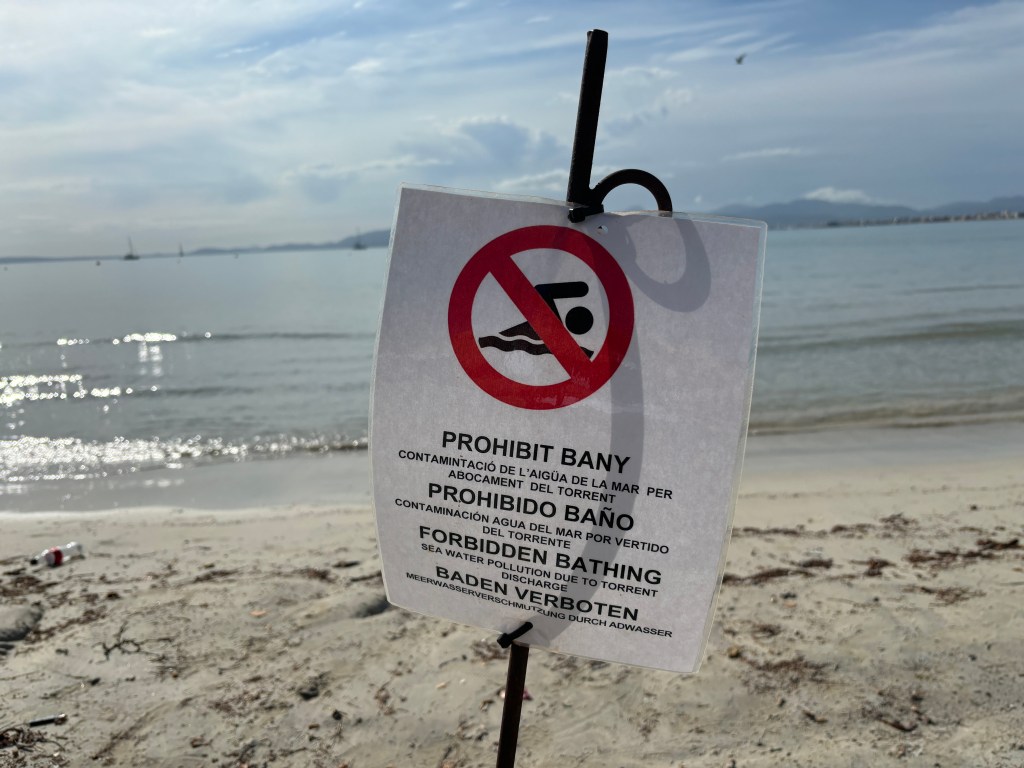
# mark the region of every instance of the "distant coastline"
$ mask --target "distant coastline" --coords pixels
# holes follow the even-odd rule
[[[1020,211],[1005,211],[956,216],[950,215],[937,216],[929,215],[910,217],[899,217],[881,220],[837,221],[830,221],[826,223],[825,227],[853,227],[898,225],[909,224],[922,224],[977,221],[1013,220],[1024,219],[1024,210]]]
[[[767,222],[770,229],[786,229],[943,223],[969,221],[1013,220],[1024,218],[1024,195],[990,199],[984,202],[959,202],[922,210],[900,205],[833,202],[811,199],[802,199],[759,206],[743,205],[730,205],[711,212],[717,215],[754,219]]]
[[[744,218],[765,221],[772,230],[879,226],[1024,219],[1024,195],[991,199],[986,202],[968,202],[954,203],[932,209],[918,210],[909,207],[859,203],[839,203],[817,200],[803,199],[760,206],[732,205],[703,213],[710,215]],[[297,242],[229,247],[203,247],[188,251],[144,254],[147,258],[178,258],[182,257],[326,250],[356,250],[386,247],[390,240],[390,230],[382,229],[351,235],[340,240],[317,243]],[[123,260],[123,255],[90,255],[46,257],[26,256],[0,257],[0,265],[26,263],[83,261],[88,260]]]
[[[253,245],[234,247],[202,247],[197,249],[171,252],[144,253],[139,255],[150,259],[213,256],[232,254],[243,254],[330,250],[360,250],[364,248],[373,248],[386,247],[390,239],[390,230],[377,230],[349,236],[340,240],[320,243],[284,243],[265,246]],[[123,255],[85,255],[45,257],[25,256],[0,257],[0,265],[34,263],[59,263],[66,262],[124,260]],[[362,247],[356,246],[357,241]]]

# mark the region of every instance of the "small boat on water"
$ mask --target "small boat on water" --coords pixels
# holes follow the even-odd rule
[[[132,241],[130,237],[128,239],[128,246],[129,244],[128,252],[123,256],[124,260],[129,261],[139,260],[140,256],[135,253]]]

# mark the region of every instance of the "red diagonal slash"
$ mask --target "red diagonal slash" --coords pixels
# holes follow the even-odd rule
[[[491,268],[491,273],[531,326],[565,370],[571,379],[578,379],[588,375],[592,363],[562,322],[510,256],[495,261]]]

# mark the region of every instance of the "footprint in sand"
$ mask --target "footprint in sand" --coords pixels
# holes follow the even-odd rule
[[[41,620],[43,613],[42,605],[36,604],[26,606],[20,606],[0,607],[0,657],[5,656],[14,649],[16,641],[23,639]]]

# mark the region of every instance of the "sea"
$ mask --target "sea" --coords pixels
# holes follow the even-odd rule
[[[216,463],[272,461],[303,455],[365,453],[374,344],[387,265],[387,250],[365,249],[154,257],[5,263],[0,272],[0,510],[18,511],[38,488],[68,483],[191,472]],[[768,233],[760,330],[750,434],[796,435],[827,430],[899,429],[1024,422],[1024,220],[775,231]]]

